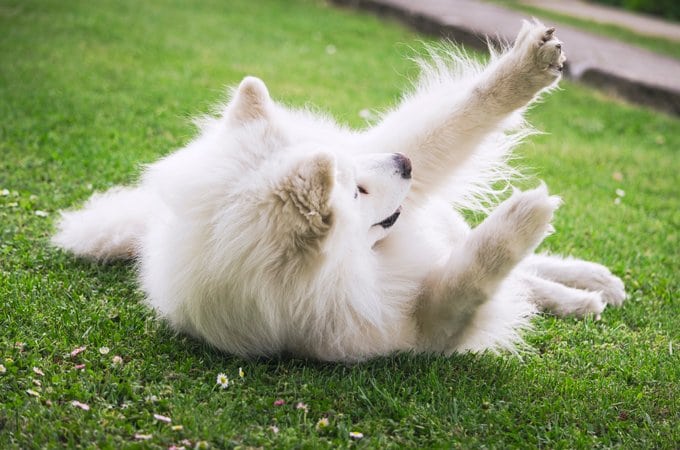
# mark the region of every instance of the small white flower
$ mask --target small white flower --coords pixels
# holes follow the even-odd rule
[[[153,414],[153,417],[157,420],[166,423],[170,423],[173,421],[169,417],[158,414]]]
[[[274,434],[278,434],[279,432],[279,428],[276,426],[272,425],[271,427],[270,425],[270,429]]]
[[[151,434],[144,434],[136,433],[133,437],[137,440],[147,440],[152,439],[153,435]]]
[[[349,434],[350,438],[355,439],[361,439],[364,437],[363,433],[354,431],[350,431]]]
[[[2,374],[6,373],[6,367],[2,364],[0,364],[0,374]]]
[[[300,409],[305,411],[303,412],[308,412],[308,407],[305,403],[301,402],[298,402],[295,406],[296,409]]]
[[[8,196],[10,195],[10,191],[7,189],[3,189],[0,191],[0,195],[3,196]]]
[[[244,378],[245,375],[243,369],[242,371],[242,367],[239,367],[238,372],[238,374],[240,378]]]
[[[40,376],[44,376],[45,375],[43,371],[39,368],[37,367],[33,367],[32,369],[34,373]]]
[[[317,422],[316,427],[317,429],[321,429],[325,428],[329,426],[329,419],[325,417],[323,417]]]
[[[158,397],[155,395],[150,395],[145,397],[145,401],[149,403],[154,403],[158,401]]]
[[[115,355],[112,359],[113,366],[114,365],[120,365],[123,363],[123,359],[119,355]]]
[[[618,205],[621,204],[621,199],[622,198],[618,197],[614,199],[614,204]]]
[[[172,427],[171,425],[171,430],[175,431],[179,431],[183,430],[183,426],[181,425],[173,425]]]
[[[80,353],[86,350],[87,347],[85,346],[80,346],[82,347],[78,347],[70,352],[70,355],[72,358],[76,356]]]
[[[625,191],[619,188],[618,187],[615,191],[616,195],[619,197],[624,197],[625,195]]]
[[[89,405],[86,404],[78,401],[76,400],[75,400],[71,402],[72,406],[77,407],[83,410],[87,411],[90,409]]]
[[[103,346],[99,348],[99,352],[100,354],[105,355],[109,353],[110,351],[109,347]]]
[[[36,391],[31,389],[27,389],[26,392],[27,394],[32,396],[35,397],[40,397],[40,394]]]
[[[223,373],[219,373],[217,376],[216,383],[223,389],[227,388],[229,385],[229,380],[227,376]]]
[[[43,218],[48,216],[50,214],[48,213],[40,210],[36,210],[34,213],[35,215],[39,217],[43,217]]]

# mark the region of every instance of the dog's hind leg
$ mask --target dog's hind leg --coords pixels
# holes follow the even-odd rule
[[[597,319],[607,304],[600,292],[590,291],[569,287],[563,284],[545,279],[535,275],[523,274],[520,277],[523,284],[527,287],[529,294],[529,300],[537,306],[541,311],[548,312],[560,317],[570,316],[583,317],[589,314],[593,314]]]
[[[422,341],[422,349],[426,351],[448,351],[455,348],[471,323],[478,309],[494,295],[502,283],[522,259],[532,252],[550,230],[550,221],[560,202],[559,197],[549,196],[545,186],[533,190],[515,194],[503,203],[477,227],[473,229],[461,247],[454,250],[445,263],[433,271],[425,282],[418,309],[418,320]]]
[[[144,231],[150,217],[158,213],[159,204],[154,195],[141,188],[133,188],[115,187],[103,193],[93,195],[80,210],[62,212],[57,227],[57,232],[52,239],[52,243],[81,257],[104,260],[132,258],[136,255],[138,247],[138,239]]]
[[[525,259],[522,263],[522,267],[545,279],[550,280],[574,288],[600,293],[604,302],[611,305],[620,306],[626,298],[626,294],[624,284],[621,279],[611,273],[609,269],[603,265],[574,258],[563,258],[555,255],[535,254]]]
[[[408,97],[378,125],[367,132],[365,144],[367,151],[381,151],[400,152],[411,158],[414,166],[412,196],[425,194],[442,184],[477,152],[491,135],[498,136],[510,123],[514,113],[532,101],[540,91],[554,84],[559,79],[564,59],[560,42],[556,37],[552,28],[547,28],[537,22],[525,22],[512,48],[500,56],[492,58],[492,62],[482,70],[464,56],[448,55],[451,61],[434,55],[435,61],[424,67],[422,78],[414,93]],[[478,155],[486,159],[498,158],[502,160],[504,155]],[[511,147],[517,139],[508,137],[506,147]],[[489,145],[489,152],[497,152],[498,145]]]

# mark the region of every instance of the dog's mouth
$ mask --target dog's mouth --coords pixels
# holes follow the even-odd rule
[[[401,213],[401,207],[399,207],[393,214],[382,221],[375,224],[372,226],[380,226],[385,229],[389,228],[395,224]]]

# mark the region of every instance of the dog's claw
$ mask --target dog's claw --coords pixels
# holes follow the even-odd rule
[[[543,34],[539,43],[539,46],[541,46],[553,38],[553,35],[556,29],[553,27],[546,29]]]

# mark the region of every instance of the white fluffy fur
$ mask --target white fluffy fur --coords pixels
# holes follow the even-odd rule
[[[114,188],[89,200],[81,210],[64,213],[53,243],[78,255],[102,260],[133,255],[139,260],[140,280],[150,305],[176,329],[194,335],[227,352],[245,356],[292,354],[324,360],[354,361],[398,351],[449,352],[514,349],[537,306],[560,315],[600,314],[607,303],[619,305],[625,297],[622,283],[604,267],[593,263],[531,253],[551,230],[550,221],[560,199],[549,195],[545,186],[511,195],[472,230],[451,206],[470,207],[493,192],[492,183],[506,180],[511,172],[505,163],[513,146],[531,131],[523,124],[521,112],[538,94],[556,84],[564,57],[554,32],[537,22],[525,22],[513,47],[493,56],[487,66],[478,65],[457,51],[432,52],[413,91],[374,127],[358,132],[344,129],[331,120],[306,111],[292,110],[272,101],[263,82],[253,77],[244,79],[219,118],[204,121],[201,134],[186,147],[149,166],[136,188]],[[378,225],[401,207],[401,216],[392,227]],[[408,155],[414,169],[409,177],[404,158],[394,154]]]

